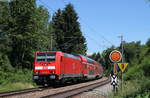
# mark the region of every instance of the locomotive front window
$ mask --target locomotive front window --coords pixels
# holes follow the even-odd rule
[[[56,53],[47,53],[47,62],[55,61]]]
[[[45,62],[45,58],[37,58],[37,62]]]
[[[37,53],[37,56],[46,56],[46,54],[44,53]]]
[[[55,53],[46,53],[48,57],[49,56],[55,56],[57,54]]]
[[[40,62],[48,62],[55,61],[56,53],[37,53],[37,60],[35,61]]]

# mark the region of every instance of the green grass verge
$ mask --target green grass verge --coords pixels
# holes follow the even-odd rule
[[[117,93],[112,92],[112,93],[109,94],[109,98],[150,98],[150,84],[149,86],[150,82],[150,79],[148,78],[141,78],[141,80],[133,80],[125,81],[123,85],[123,89],[119,88],[117,92]]]
[[[25,89],[29,88],[33,88],[37,87],[33,81],[32,78],[32,71],[30,70],[13,70],[10,72],[0,71],[0,92],[12,91],[17,90]]]
[[[24,89],[31,88],[35,88],[35,86],[31,83],[27,83],[17,82],[15,83],[9,83],[4,85],[0,85],[0,92],[3,92],[12,91]]]

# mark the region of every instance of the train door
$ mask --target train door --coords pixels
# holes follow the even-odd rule
[[[88,74],[88,64],[84,62],[83,63],[83,72],[84,76],[86,76],[87,78]]]
[[[61,59],[60,68],[60,73],[62,77],[64,77],[65,71],[65,70],[64,57],[62,56],[61,55]]]

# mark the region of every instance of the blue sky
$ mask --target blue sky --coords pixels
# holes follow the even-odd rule
[[[117,36],[123,35],[126,42],[137,41],[141,41],[142,44],[144,44],[150,36],[150,2],[147,1],[149,0],[37,0],[37,4],[39,5],[43,5],[47,8],[51,15],[59,8],[63,9],[64,8],[66,4],[71,3],[73,4],[75,9],[78,14],[79,18],[79,21],[81,25],[81,29],[85,37],[86,37],[88,49],[88,53],[99,52],[113,45],[115,46],[119,46],[120,42],[120,40]]]

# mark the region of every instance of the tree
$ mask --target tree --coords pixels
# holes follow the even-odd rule
[[[49,36],[50,35],[48,32],[49,18],[49,14],[47,10],[43,7],[41,5],[38,9],[36,6],[36,4],[35,0],[14,0],[10,2],[11,16],[13,20],[13,29],[11,32],[10,37],[12,41],[11,48],[12,46],[12,51],[10,52],[10,56],[9,56],[13,66],[21,67],[26,68],[31,68],[33,60],[34,52],[34,51],[41,50],[46,50],[48,49],[50,45]]]
[[[9,3],[8,2],[4,2],[0,1],[0,35],[4,34],[4,33],[8,32],[9,28],[10,12],[9,5]]]
[[[27,55],[29,60],[30,59],[31,59],[29,54],[27,54],[29,47],[28,47],[31,43],[31,39],[29,38],[32,34],[30,33],[34,33],[34,25],[35,23],[33,19],[31,18],[32,16],[35,12],[35,0],[14,0],[10,2],[10,4],[11,16],[13,20],[13,24],[10,37],[12,41],[12,46],[11,44],[12,50],[10,54],[10,59],[12,63],[13,66],[23,67],[28,65],[24,63],[25,61],[26,63],[25,59]],[[27,64],[29,65],[31,64]]]
[[[131,63],[134,61],[135,62],[141,61],[139,60],[140,58],[140,50],[141,52],[140,48],[141,48],[140,42],[132,42],[130,43],[125,43],[124,46],[124,50],[125,58],[126,62]]]
[[[12,69],[11,63],[10,62],[8,58],[8,52],[12,51],[11,50],[10,44],[11,42],[10,38],[8,36],[9,32],[10,34],[10,30],[9,26],[10,28],[10,22],[11,24],[10,19],[11,18],[10,15],[9,3],[8,2],[4,2],[0,1],[0,70],[7,71],[11,71]]]
[[[64,30],[63,32],[64,24],[64,20],[62,16],[62,10],[58,9],[56,13],[53,15],[51,24],[53,29],[52,33],[53,31],[53,34],[54,38],[55,37],[57,45],[57,49],[63,51],[65,50],[63,50],[64,38]]]
[[[68,6],[67,4],[64,10],[60,10],[60,9],[57,11],[53,17],[52,23],[54,28],[54,32],[56,36],[56,41],[58,46],[58,50],[59,49],[62,51],[69,53],[73,53],[86,54],[86,42],[84,36],[83,36],[81,31],[80,29],[80,25],[78,21],[78,18],[77,13],[76,13],[72,4],[68,4]]]
[[[86,53],[86,49],[85,38],[84,38],[80,29],[80,25],[78,21],[78,18],[77,13],[76,13],[72,4],[68,4],[68,6],[67,4],[64,10],[63,9],[62,15],[64,19],[65,24],[63,25],[67,28],[64,28],[65,36],[65,37],[72,38],[72,39],[67,39],[67,38],[63,41],[68,42],[68,45],[70,45],[67,50],[67,52],[72,53],[77,53],[84,54]],[[69,41],[72,40],[74,41],[69,42]]]

